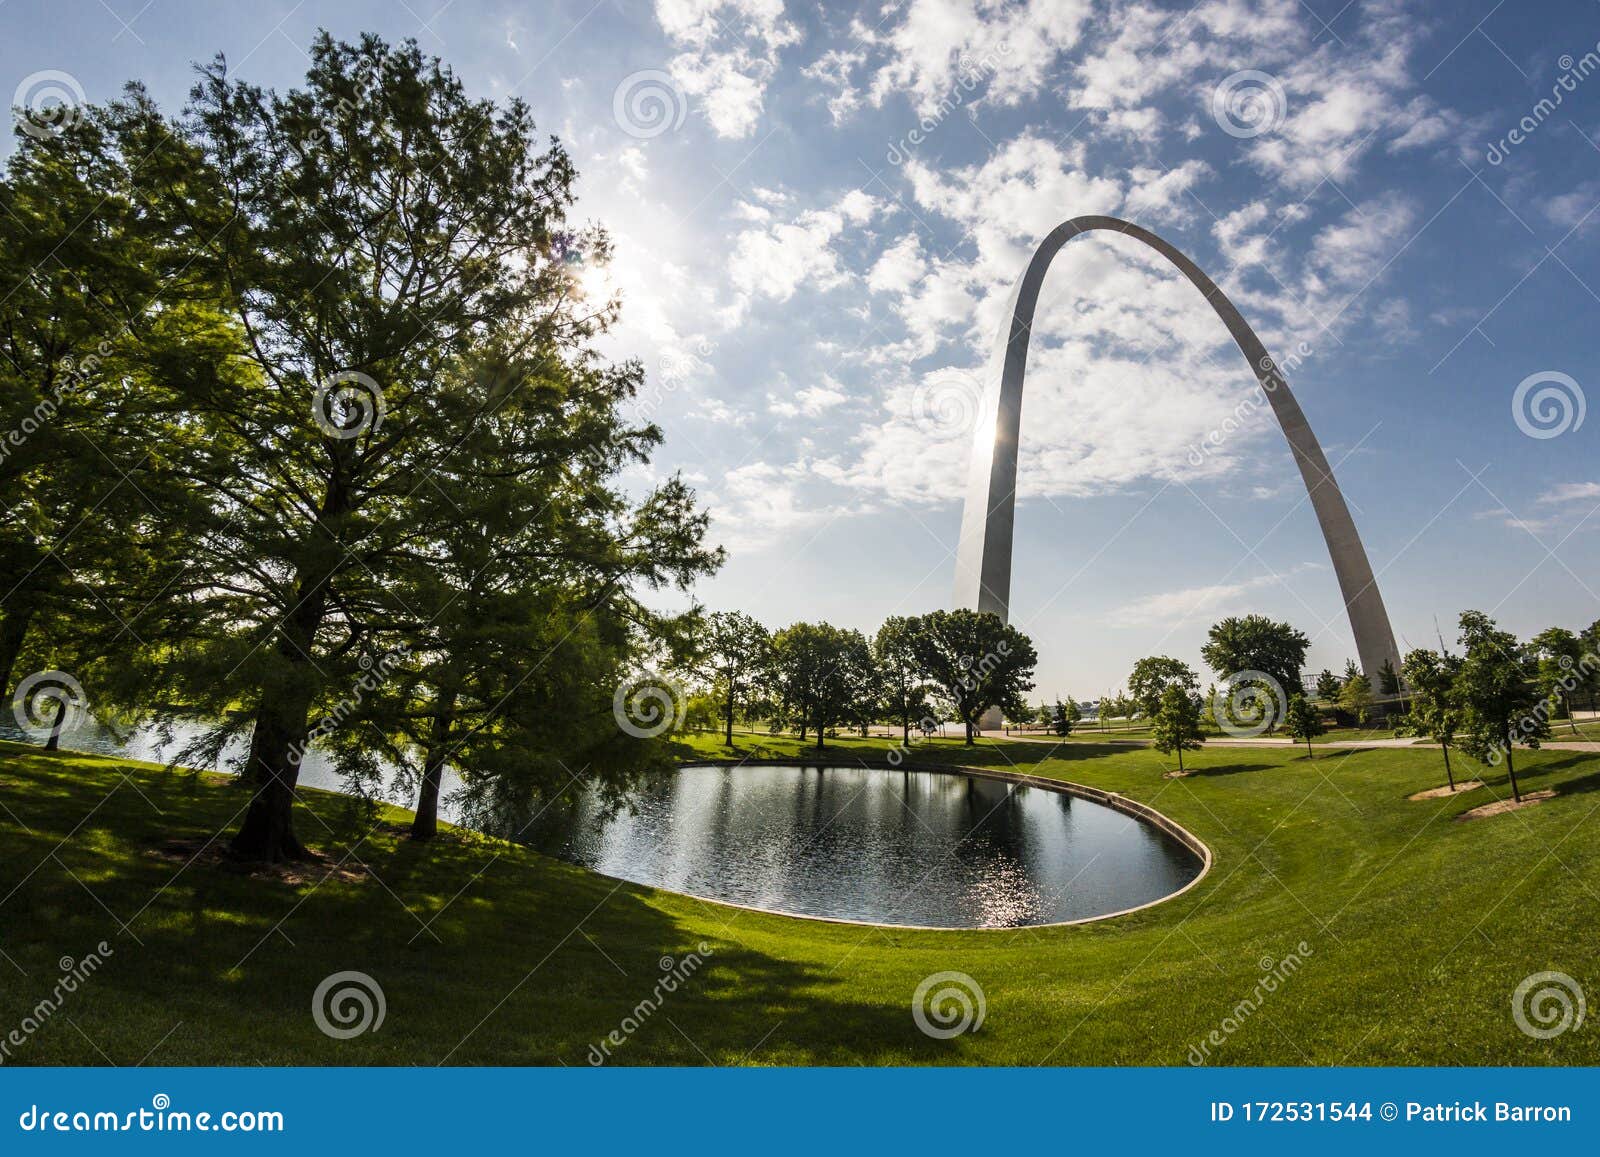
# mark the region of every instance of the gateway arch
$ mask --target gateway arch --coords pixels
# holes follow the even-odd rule
[[[1344,499],[1321,448],[1279,368],[1235,306],[1198,266],[1172,245],[1146,229],[1110,216],[1083,216],[1062,223],[1043,240],[1013,290],[988,368],[975,434],[957,560],[955,604],[1008,617],[1022,396],[1030,334],[1040,289],[1052,260],[1072,237],[1098,230],[1114,231],[1150,246],[1180,270],[1211,304],[1254,371],[1292,451],[1323,533],[1351,624],[1362,669],[1373,681],[1387,661],[1398,671],[1400,663],[1387,613],[1368,559]]]

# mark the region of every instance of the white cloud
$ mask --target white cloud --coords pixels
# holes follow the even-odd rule
[[[1059,55],[1077,44],[1091,8],[1090,0],[1029,0],[1015,5],[988,0],[911,0],[902,19],[881,37],[888,57],[871,82],[870,95],[876,105],[893,93],[905,92],[919,112],[927,113],[969,91],[984,87],[988,99],[1011,105],[1042,90]]]
[[[1539,496],[1538,501],[1542,503],[1561,503],[1594,500],[1600,499],[1600,482],[1570,482],[1558,484]]]
[[[916,234],[908,233],[892,246],[882,252],[868,274],[867,285],[873,293],[906,293],[927,273],[928,264]]]
[[[783,0],[655,0],[657,20],[670,41],[683,49],[668,65],[673,78],[686,94],[700,98],[702,110],[714,132],[721,137],[742,138],[752,133],[761,116],[766,89],[778,67],[781,50],[798,42],[802,36],[797,27],[785,19]]]
[[[802,285],[826,291],[848,282],[852,276],[830,245],[849,225],[862,225],[879,212],[883,203],[859,190],[849,191],[829,208],[803,211],[792,220],[739,233],[727,268],[732,285],[743,297],[757,296],[777,302],[788,301]]]

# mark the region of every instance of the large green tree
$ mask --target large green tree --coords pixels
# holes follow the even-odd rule
[[[746,702],[765,679],[770,665],[772,641],[767,629],[749,615],[735,611],[714,613],[707,618],[703,634],[703,653],[700,666],[711,678],[721,701],[726,746],[732,746],[735,715],[741,704]]]
[[[780,708],[780,720],[796,722],[803,738],[813,728],[817,749],[824,748],[827,731],[842,722],[860,722],[863,696],[872,668],[870,646],[859,631],[842,629],[826,623],[801,623],[779,630],[773,637],[772,672]]]
[[[601,365],[589,344],[614,313],[614,303],[587,301],[574,271],[608,255],[604,234],[574,231],[567,223],[574,172],[560,144],[540,145],[525,105],[471,99],[454,73],[409,42],[392,47],[373,35],[347,45],[322,35],[314,42],[304,87],[270,93],[233,78],[221,60],[204,70],[182,125],[181,140],[196,158],[189,171],[152,192],[184,214],[196,264],[227,286],[249,389],[194,375],[181,401],[207,432],[206,449],[186,463],[187,477],[213,500],[220,514],[195,561],[210,582],[206,624],[183,648],[184,697],[219,715],[236,701],[245,709],[230,725],[251,731],[244,767],[254,793],[232,847],[244,858],[283,859],[304,854],[293,823],[296,751],[314,718],[349,685],[376,625],[368,610],[384,607],[406,567],[436,547],[416,497],[427,488],[451,486],[450,460],[479,427],[492,421],[503,399],[481,382],[463,384],[462,363],[491,340],[542,360],[543,369],[520,388],[592,389],[620,400],[638,389],[639,367]],[[607,470],[631,449],[579,424],[568,437],[574,462],[590,451]]]
[[[980,719],[987,710],[997,706],[1005,710],[1020,709],[1026,693],[1034,687],[1032,676],[1038,657],[1029,637],[996,615],[968,609],[934,611],[920,618],[913,647],[921,672],[935,687],[934,694],[948,705],[964,724],[966,743],[972,746]]]
[[[902,744],[909,744],[912,721],[929,715],[930,703],[927,684],[918,665],[914,643],[919,624],[919,619],[903,616],[890,616],[880,627],[873,640],[872,655],[876,668],[883,708],[889,717],[902,725]]]
[[[227,340],[226,324],[215,307],[215,287],[188,264],[171,223],[145,202],[138,177],[165,165],[166,127],[140,91],[132,88],[124,101],[82,109],[74,120],[46,132],[20,133],[0,183],[0,486],[0,694],[8,698],[25,646],[27,664],[66,669],[78,680],[114,700],[139,695],[143,682],[130,676],[136,654],[154,652],[177,627],[194,580],[185,575],[198,498],[170,469],[194,444],[199,434],[171,407],[171,381],[193,371],[185,355]]]
[[[1275,621],[1263,615],[1252,615],[1225,618],[1211,627],[1201,653],[1207,664],[1223,679],[1248,671],[1262,672],[1278,683],[1285,697],[1300,690],[1301,674],[1310,641],[1306,635],[1288,623]]]

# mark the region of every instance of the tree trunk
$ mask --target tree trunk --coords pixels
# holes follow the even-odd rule
[[[411,838],[420,842],[433,838],[437,832],[437,815],[443,769],[447,758],[453,726],[453,711],[456,699],[455,691],[441,693],[436,705],[414,821],[411,830]]]
[[[34,607],[28,604],[14,605],[0,618],[0,693],[9,702],[14,668],[34,616]]]
[[[294,832],[292,816],[299,761],[291,758],[294,745],[305,741],[310,698],[302,685],[273,685],[265,691],[257,711],[245,773],[250,777],[255,790],[244,819],[229,848],[240,859],[271,862],[305,859],[307,851]]]
[[[725,717],[726,721],[725,740],[725,746],[732,746],[733,740],[734,694],[731,678],[726,704]]]
[[[1178,769],[1181,774],[1184,770],[1183,759],[1183,748],[1181,740],[1177,746]]]
[[[59,747],[59,736],[64,724],[67,707],[67,701],[63,698],[56,701],[55,712],[44,750],[49,751],[56,751]]]
[[[965,732],[965,741],[966,745],[971,746],[975,745],[973,722],[970,719],[964,720]]]
[[[903,714],[902,719],[903,727],[902,746],[909,747],[909,731],[910,727],[909,712]]]
[[[1312,747],[1312,742],[1309,734],[1306,738],[1306,743],[1308,754],[1308,759],[1314,758],[1314,755]]]
[[[1450,761],[1448,744],[1441,744],[1447,775],[1447,779],[1452,793],[1456,790],[1453,778],[1453,774]]]
[[[315,668],[310,659],[315,637],[325,615],[331,570],[296,586],[300,599],[281,625],[277,657],[287,671],[269,678],[259,701],[245,773],[251,777],[255,790],[244,820],[229,846],[234,857],[247,860],[273,862],[306,859],[307,851],[294,832],[292,812],[301,753],[295,747],[306,742]]]
[[[1507,732],[1506,757],[1507,769],[1515,803],[1521,803],[1520,793],[1515,773],[1510,733]]]

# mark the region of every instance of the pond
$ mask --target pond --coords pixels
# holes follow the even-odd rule
[[[885,924],[957,928],[1030,926],[1088,919],[1147,904],[1181,890],[1203,870],[1199,857],[1169,834],[1120,810],[1064,792],[947,772],[808,766],[689,766],[639,793],[633,811],[608,816],[595,798],[544,822],[522,838],[540,850],[618,878],[700,897],[777,912]]]

